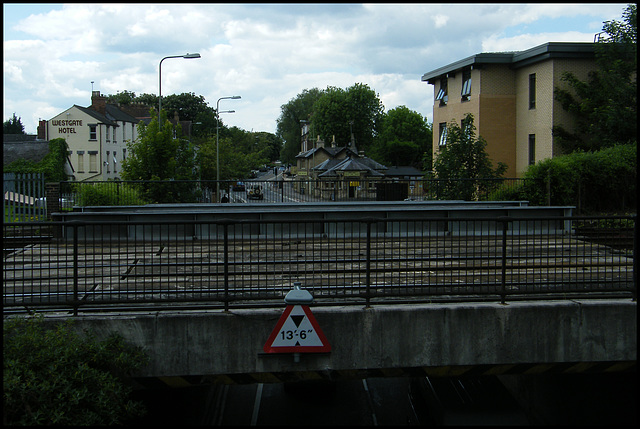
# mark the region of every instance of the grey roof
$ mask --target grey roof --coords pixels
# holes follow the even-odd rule
[[[401,177],[399,176],[408,177],[406,176],[412,177],[416,177],[423,176],[424,172],[414,167],[410,166],[395,166],[387,168],[386,175],[388,176]]]
[[[514,69],[552,58],[593,58],[595,54],[595,43],[581,42],[549,42],[524,51],[489,53],[481,53],[468,57],[426,73],[422,76],[421,80],[431,83],[436,79],[445,74],[457,71],[469,66],[476,66],[484,64],[507,64]]]
[[[104,115],[91,109],[76,105],[74,105],[74,106],[88,115],[101,122],[109,125],[116,126],[117,126],[116,122],[108,118]]]
[[[123,111],[116,106],[112,104],[106,104],[106,117],[113,120],[125,122],[131,122],[137,124],[140,120],[129,114]]]
[[[140,120],[126,113],[113,104],[106,104],[105,110],[106,114],[104,115],[90,108],[74,105],[75,107],[99,121],[108,125],[114,126],[118,126],[116,121],[129,122],[136,124],[140,123]]]
[[[327,177],[336,176],[338,171],[365,171],[367,176],[384,176],[384,174],[379,172],[362,162],[362,158],[356,158],[348,157],[341,160],[337,164],[332,166],[323,173],[319,174],[318,177]]]

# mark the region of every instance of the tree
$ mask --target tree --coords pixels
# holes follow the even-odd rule
[[[276,136],[281,139],[284,143],[281,150],[280,159],[284,162],[291,163],[295,163],[295,156],[300,152],[301,146],[301,126],[300,122],[309,120],[313,111],[313,105],[322,96],[322,91],[317,88],[313,88],[304,90],[293,99],[281,106],[281,114],[277,121]]]
[[[424,163],[424,156],[428,157],[430,167],[432,132],[431,125],[418,112],[412,111],[405,106],[400,106],[382,115],[380,126],[380,131],[376,138],[369,154],[375,160],[386,165],[396,165],[413,166],[422,170]]]
[[[8,119],[7,121],[3,122],[3,134],[25,134],[24,127],[19,116],[18,118],[14,112],[12,118]]]
[[[196,178],[194,158],[195,158],[194,150],[188,141],[173,136],[181,134],[180,125],[173,126],[166,118],[164,108],[160,116],[163,127],[159,126],[155,110],[151,110],[152,120],[147,126],[142,122],[138,125],[139,133],[137,140],[127,144],[129,156],[122,162],[122,179],[127,180],[159,181],[180,180],[192,180]],[[190,195],[182,194],[188,192],[183,187],[177,186],[143,184],[143,196],[154,202],[176,202],[187,199]]]
[[[377,133],[377,128],[384,112],[384,107],[377,94],[365,84],[357,83],[345,90],[334,87],[328,87],[314,105],[311,121],[316,133],[327,141],[335,136],[337,144],[349,145],[352,133],[358,150],[366,150],[372,146],[374,138]]]
[[[443,185],[438,194],[440,199],[454,199],[475,200],[479,192],[484,191],[478,188],[474,180],[463,180],[467,179],[483,179],[498,178],[502,176],[508,167],[505,163],[499,162],[495,170],[485,150],[487,143],[481,136],[476,138],[473,115],[467,113],[460,126],[453,120],[447,127],[447,138],[446,143],[438,154],[433,164],[434,173],[438,179],[445,179]]]
[[[3,423],[10,426],[61,425],[65,426],[80,425],[86,426],[124,424],[145,413],[144,404],[129,399],[132,389],[126,383],[125,378],[148,363],[148,358],[141,348],[127,344],[119,334],[113,333],[105,340],[97,340],[90,332],[80,335],[74,332],[70,322],[60,324],[54,329],[46,329],[40,316],[33,318],[14,318],[3,322]]]
[[[608,21],[604,23],[603,30],[607,35],[596,44],[596,62],[598,69],[590,73],[586,82],[581,81],[572,73],[565,73],[560,79],[568,84],[568,89],[557,88],[553,91],[555,97],[566,111],[570,112],[575,119],[575,132],[571,132],[561,125],[553,126],[553,136],[564,152],[569,153],[578,150],[593,151],[619,144],[626,144],[637,140],[637,12],[635,4],[629,4],[623,14],[624,22]]]

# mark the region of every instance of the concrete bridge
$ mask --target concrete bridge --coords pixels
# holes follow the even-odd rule
[[[637,302],[630,299],[580,300],[515,302],[504,305],[496,303],[468,303],[381,305],[368,308],[354,306],[309,308],[331,347],[329,353],[265,353],[263,348],[285,309],[285,302],[280,309],[251,309],[138,313],[83,315],[74,318],[76,330],[90,328],[100,337],[117,330],[129,342],[145,347],[152,360],[137,376],[141,379],[176,386],[205,383],[264,383],[308,379],[360,378],[374,376],[456,376],[470,374],[538,374],[548,372],[620,371],[635,370],[637,355]],[[48,315],[47,322],[57,323],[68,317]]]
[[[130,343],[145,347],[151,359],[150,364],[136,375],[142,380],[175,386],[205,383],[262,383],[306,379],[360,378],[374,376],[453,376],[469,374],[535,374],[549,372],[623,371],[635,370],[637,355],[637,303],[629,294],[595,298],[577,297],[551,300],[521,298],[507,303],[489,302],[408,302],[394,304],[394,295],[370,307],[353,301],[308,306],[331,351],[319,353],[266,353],[264,348],[287,306],[283,300],[281,307],[171,310],[171,302],[162,302],[163,309],[140,306],[118,313],[110,312],[106,306],[98,312],[85,311],[74,317],[76,330],[92,329],[99,338],[116,330]],[[357,205],[324,205],[320,207],[253,206],[215,205],[194,207],[90,208],[58,216],[64,222],[76,220],[106,222],[113,219],[131,223],[150,218],[169,220],[204,218],[213,222],[231,217],[267,223],[271,219],[328,218],[349,216],[356,220],[375,215],[386,219],[406,236],[408,225],[399,223],[406,217],[442,217],[449,221],[471,216],[491,221],[500,216],[535,220],[548,216],[560,216],[555,233],[563,237],[571,233],[561,216],[570,216],[571,209],[566,207],[546,208],[530,207],[522,203],[470,204],[452,202],[426,204],[400,203]],[[614,262],[610,255],[593,266],[583,262],[595,260],[568,247],[558,255],[544,258],[549,279],[559,269],[570,269],[571,282],[585,281],[583,273]],[[480,234],[464,225],[455,230],[435,222],[435,230],[426,230],[425,235],[451,235],[452,230],[471,237]],[[540,272],[541,252],[514,274],[520,280],[530,272]],[[49,323],[59,323],[69,317],[69,312],[47,313],[45,319]],[[122,228],[116,241],[117,245],[135,232],[135,228]],[[248,231],[247,237],[267,237],[266,231]],[[184,229],[180,234],[201,241],[196,232]],[[73,230],[71,221],[62,234],[67,238]],[[568,265],[567,258],[580,258],[580,264]],[[599,292],[600,281],[594,283],[588,291]],[[113,255],[103,255],[92,259],[102,261]],[[522,240],[524,248],[532,247],[531,241]],[[522,256],[513,244],[509,251]],[[355,268],[351,266],[344,270],[345,277]],[[609,283],[618,278],[607,273]],[[523,228],[523,239],[527,238],[528,228]],[[154,242],[142,242],[151,249]],[[461,269],[457,264],[446,269]],[[389,234],[390,227],[379,235]],[[19,256],[26,259],[29,251]]]

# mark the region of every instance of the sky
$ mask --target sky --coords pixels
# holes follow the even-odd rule
[[[334,87],[346,89],[357,83],[366,84],[377,94],[387,111],[403,105],[432,122],[434,87],[420,80],[423,74],[481,52],[521,51],[549,42],[593,42],[595,34],[601,32],[604,21],[621,20],[626,3],[513,4],[469,3],[395,3],[391,4],[305,3],[268,4],[264,3],[183,3],[105,4],[3,3],[3,122],[15,115],[21,119],[27,134],[35,134],[39,119],[50,119],[74,105],[90,106],[92,89],[106,95],[124,91],[158,94],[160,73],[162,95],[189,93],[203,96],[208,105],[215,109],[219,98],[240,95],[240,99],[222,99],[219,103],[220,111],[231,110],[235,113],[221,113],[222,123],[246,130],[275,133],[282,107],[306,89]],[[200,53],[200,59],[169,58],[159,63],[165,57],[187,54]]]

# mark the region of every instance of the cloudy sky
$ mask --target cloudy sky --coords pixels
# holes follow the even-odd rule
[[[347,88],[357,83],[365,83],[376,92],[387,110],[403,105],[432,120],[433,87],[420,80],[424,73],[481,52],[524,50],[548,42],[591,42],[607,20],[622,20],[625,3],[517,4],[379,4],[238,4],[52,4],[4,4],[3,9],[4,70],[3,91],[3,122],[15,113],[20,117],[27,133],[35,134],[38,120],[49,119],[73,105],[89,106],[92,89],[108,95],[127,90],[138,94],[159,92],[159,62],[163,57],[198,52],[201,59],[168,59],[162,62],[162,95],[192,93],[203,96],[213,109],[220,97],[240,95],[240,100],[220,100],[220,110],[236,110],[221,117],[225,124],[246,130],[274,132],[282,106],[306,89],[334,87]]]

